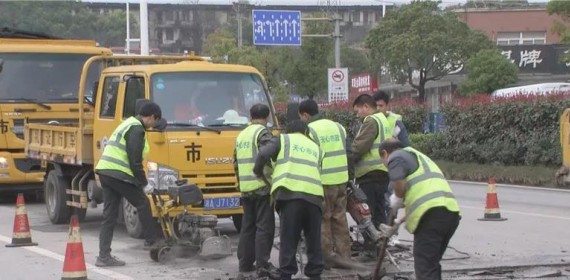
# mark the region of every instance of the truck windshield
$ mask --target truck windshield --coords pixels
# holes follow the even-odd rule
[[[77,100],[81,71],[85,61],[93,55],[83,54],[65,54],[43,53],[0,53],[0,58],[3,62],[3,68],[0,74],[0,102],[10,101],[13,102],[27,102],[32,101],[45,103],[68,102],[76,102]],[[98,65],[93,64],[89,70],[87,80],[86,89],[90,90],[92,83],[98,79],[99,69]]]
[[[205,72],[178,72],[154,74],[151,78],[151,99],[162,107],[163,117],[171,124],[189,123],[200,126],[246,126],[249,121],[249,110],[252,105],[259,103],[269,105],[268,98],[261,79],[258,75],[249,73]],[[272,126],[273,117],[271,114],[269,126]]]

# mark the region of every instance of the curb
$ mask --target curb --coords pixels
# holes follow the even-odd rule
[[[501,187],[513,188],[524,189],[540,190],[556,192],[570,192],[570,189],[566,189],[553,187],[543,187],[525,186],[521,185],[501,184],[495,184],[496,186]],[[457,180],[448,180],[448,182],[453,183],[467,184],[476,185],[480,185],[484,186],[488,185],[488,183],[480,182],[467,181]]]

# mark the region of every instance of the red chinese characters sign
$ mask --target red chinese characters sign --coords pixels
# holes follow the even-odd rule
[[[357,96],[361,94],[371,94],[378,90],[378,80],[370,75],[369,73],[361,73],[361,74],[350,76],[350,96]]]

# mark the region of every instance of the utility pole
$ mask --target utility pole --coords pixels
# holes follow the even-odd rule
[[[339,15],[335,14],[332,18],[328,17],[320,18],[302,18],[301,21],[334,21],[334,32],[331,34],[302,34],[302,37],[317,38],[333,38],[335,41],[335,49],[334,47],[335,55],[335,68],[341,68],[340,49],[340,39],[342,38],[342,34],[340,32],[340,23],[341,19]]]
[[[129,4],[129,0],[126,0],[126,54],[129,55],[130,53],[130,13]]]
[[[340,68],[341,66],[340,53],[340,41],[341,37],[340,30],[340,23],[341,19],[337,12],[336,14],[335,12],[334,18],[334,22],[335,24],[333,36],[335,41],[335,68]]]
[[[244,0],[237,0],[239,1],[233,3],[236,14],[238,26],[237,28],[238,30],[237,32],[238,48],[241,48],[243,45],[243,40],[242,21],[242,13],[241,9],[242,1]]]
[[[149,55],[149,40],[148,19],[147,0],[140,0],[140,54],[143,55]]]

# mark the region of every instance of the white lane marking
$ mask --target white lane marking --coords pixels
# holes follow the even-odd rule
[[[546,187],[542,187],[524,186],[520,185],[500,184],[496,184],[497,187],[504,187],[520,189],[525,189],[540,190],[552,192],[570,192],[570,189],[550,188]],[[454,180],[448,180],[448,182],[456,184],[476,185],[487,186],[488,184],[489,183],[479,182],[466,181]]]
[[[120,280],[135,280],[132,277],[122,274],[109,270],[97,267],[93,265],[86,263],[86,266],[88,270],[107,277],[111,279]],[[33,246],[28,247],[19,247],[21,248],[49,258],[57,260],[63,263],[65,258],[64,256],[48,250],[39,247]],[[11,238],[1,235],[0,236],[0,241],[7,243],[11,243]]]
[[[570,217],[547,215],[532,213],[515,211],[505,210],[501,209],[500,211],[504,213],[520,214],[521,215],[531,216],[543,218],[559,219],[564,220],[570,220]],[[480,210],[483,214],[484,208],[485,207],[477,207],[460,205],[460,208],[473,209]]]

